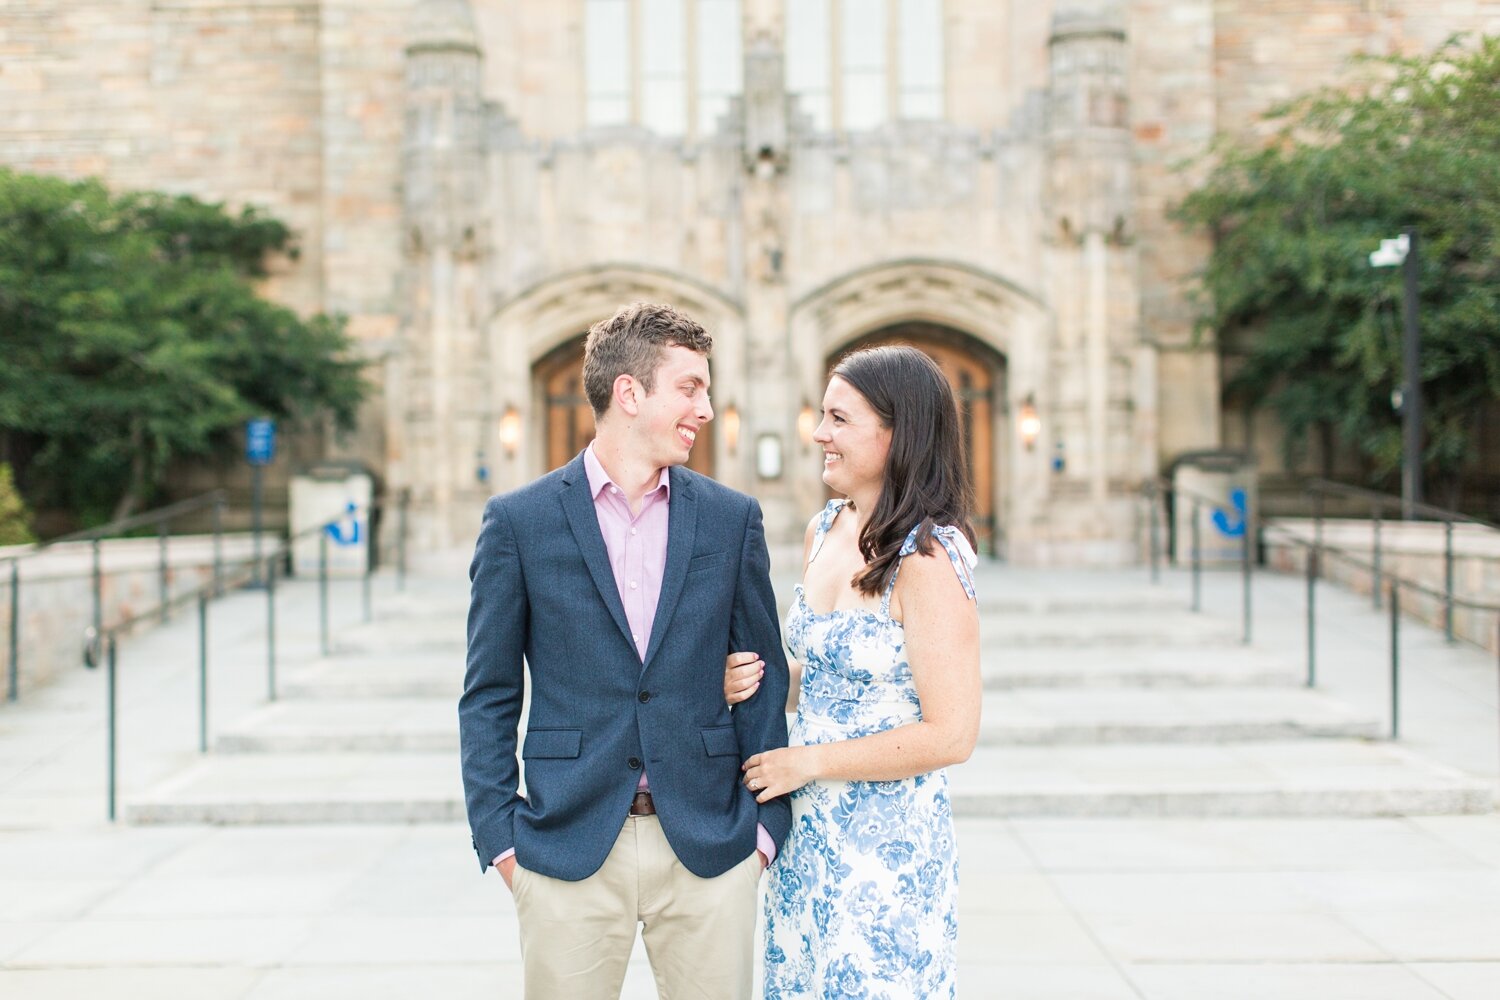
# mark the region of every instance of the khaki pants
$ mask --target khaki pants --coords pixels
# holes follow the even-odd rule
[[[662,1000],[746,1000],[750,998],[756,902],[761,865],[756,853],[715,879],[701,879],[682,866],[669,846],[656,816],[629,817],[601,869],[581,882],[558,880],[516,866],[511,879],[520,927],[526,1000],[615,1000],[619,995],[639,924]]]

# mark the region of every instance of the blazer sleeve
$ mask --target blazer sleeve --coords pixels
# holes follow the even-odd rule
[[[517,732],[524,695],[523,657],[525,653],[528,604],[515,534],[501,497],[488,501],[470,570],[471,596],[467,629],[467,655],[463,694],[458,702],[462,771],[468,820],[482,870],[487,870],[498,855],[514,847],[513,814],[521,799],[518,793]]]
[[[766,750],[785,747],[788,739],[785,713],[789,684],[789,673],[781,640],[775,597],[769,574],[769,557],[765,540],[762,514],[758,503],[751,498],[740,559],[730,631],[730,651],[757,651],[766,666],[759,689],[752,697],[734,707],[732,714],[742,760]],[[791,825],[790,802],[784,795],[758,806],[758,820],[774,840],[779,851]]]

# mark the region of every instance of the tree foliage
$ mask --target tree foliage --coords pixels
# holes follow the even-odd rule
[[[248,207],[236,215],[190,197],[151,193],[113,194],[97,181],[73,182],[0,170],[0,457],[16,461],[21,482],[33,505],[67,509],[86,521],[124,514],[156,493],[168,464],[179,457],[224,454],[235,447],[235,433],[247,418],[263,414],[295,423],[330,415],[341,429],[351,428],[366,387],[341,320],[319,315],[306,320],[255,293],[271,253],[296,251],[288,228]]]
[[[1314,92],[1269,112],[1270,140],[1221,142],[1211,154],[1209,177],[1176,210],[1178,218],[1210,230],[1216,242],[1202,279],[1208,307],[1201,326],[1248,349],[1241,368],[1226,381],[1226,395],[1273,407],[1285,432],[1284,450],[1292,461],[1314,433],[1331,433],[1364,456],[1375,477],[1386,477],[1401,464],[1401,434],[1391,394],[1402,382],[1400,269],[1372,269],[1367,255],[1409,225],[1418,231],[1426,474],[1457,483],[1484,405],[1500,398],[1500,79],[1500,37],[1476,40],[1455,39],[1426,56],[1361,59],[1353,85]]]
[[[0,546],[8,546],[32,543],[36,540],[30,528],[30,515],[22,498],[15,487],[10,466],[5,463],[0,463]]]

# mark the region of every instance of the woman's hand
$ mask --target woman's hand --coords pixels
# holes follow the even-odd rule
[[[794,791],[817,778],[817,747],[800,746],[775,749],[751,756],[742,766],[744,784],[755,795],[757,803],[765,803],[771,799]]]
[[[748,699],[757,691],[763,674],[765,665],[755,652],[736,652],[728,655],[725,661],[724,694],[726,702],[732,706]]]

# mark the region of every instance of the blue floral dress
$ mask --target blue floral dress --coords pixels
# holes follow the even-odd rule
[[[946,772],[939,770],[899,781],[815,781],[792,793],[793,829],[769,873],[766,898],[765,997],[769,1000],[812,997],[822,1000],[934,1000],[956,996],[957,859]],[[888,616],[894,576],[877,612],[851,608],[818,615],[807,606],[800,583],[786,621],[788,648],[803,665],[798,711],[789,736],[791,745],[810,745],[866,736],[920,720],[920,706],[905,650],[903,625]],[[971,600],[974,554],[963,535],[954,527],[938,527],[932,535],[945,549]],[[814,559],[845,501],[835,500],[821,514],[809,559]],[[901,557],[915,552],[915,529],[901,548]]]

